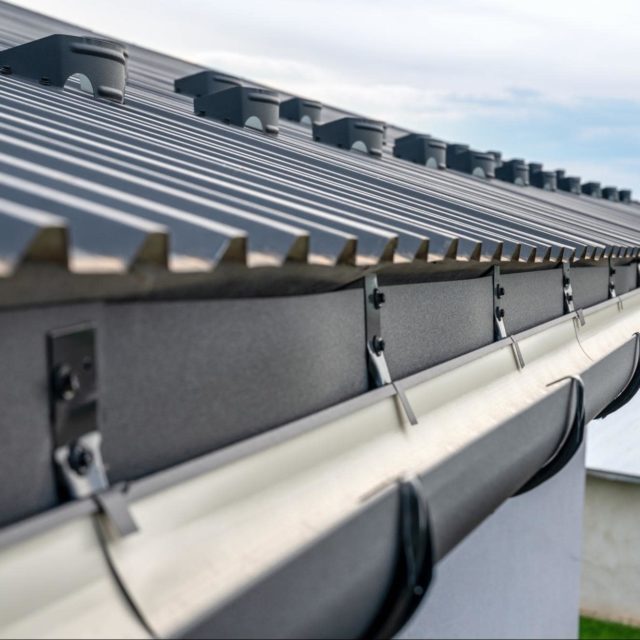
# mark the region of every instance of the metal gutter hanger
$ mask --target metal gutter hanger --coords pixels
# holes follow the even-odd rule
[[[373,274],[364,275],[365,311],[367,358],[370,380],[374,388],[381,387],[387,385],[392,385],[398,397],[406,415],[412,425],[417,425],[418,421],[404,390],[392,381],[384,353],[385,347],[385,342],[382,336],[381,319],[381,308],[386,302],[386,295],[379,289],[377,275]]]
[[[493,280],[493,305],[494,327],[494,340],[498,341],[507,338],[511,341],[512,348],[518,369],[525,368],[525,362],[520,348],[518,343],[514,337],[507,334],[505,322],[505,310],[504,306],[506,291],[501,279],[500,267],[496,265],[493,268],[492,276]]]
[[[99,431],[97,422],[98,394],[95,327],[89,323],[52,331],[48,335],[47,345],[50,388],[50,412],[54,443],[53,457],[68,494],[73,499],[92,497],[122,537],[138,529],[129,512],[124,494],[119,488],[110,489],[101,448],[102,437]]]
[[[582,309],[575,309],[574,299],[570,274],[570,265],[566,262],[562,262],[563,280],[564,312],[567,314],[575,313],[578,320],[583,327],[586,323],[583,311]]]

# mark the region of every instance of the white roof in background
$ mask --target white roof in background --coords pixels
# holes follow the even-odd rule
[[[600,471],[604,473],[629,476],[640,479],[640,393],[627,404],[615,413],[604,419],[594,421],[589,425],[587,435],[587,455],[586,460],[587,468],[592,471]]]

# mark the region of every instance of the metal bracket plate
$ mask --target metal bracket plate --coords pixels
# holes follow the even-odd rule
[[[492,273],[493,295],[494,340],[497,341],[509,338],[517,366],[519,370],[523,369],[525,365],[525,361],[522,352],[518,343],[514,337],[508,335],[505,322],[505,310],[504,306],[506,294],[505,288],[501,280],[500,266],[494,265]]]
[[[412,425],[418,424],[417,418],[409,402],[404,389],[392,381],[384,353],[386,343],[382,337],[381,320],[381,308],[386,302],[386,296],[379,288],[376,274],[369,274],[364,277],[365,309],[366,339],[367,359],[370,379],[373,387],[375,388],[387,385],[392,385],[407,417]]]
[[[609,269],[608,292],[608,296],[610,299],[616,297],[615,278],[616,270],[612,263],[612,260],[610,256],[608,263]]]
[[[86,324],[53,331],[48,334],[48,361],[50,380],[50,408],[55,450],[53,455],[69,493],[74,498],[87,497],[109,486],[101,453],[101,437],[97,425],[97,383],[95,337],[94,326]]]
[[[89,323],[52,331],[48,334],[47,341],[48,367],[50,379],[50,413],[54,443],[53,457],[69,496],[75,499],[91,497],[119,535],[124,536],[136,531],[137,527],[129,512],[126,497],[122,491],[115,489],[108,491],[109,484],[101,449],[102,437],[98,429],[98,392],[95,327]]]
[[[505,289],[501,281],[501,275],[500,266],[494,266],[492,275],[493,279],[493,303],[494,325],[494,340],[506,339],[507,333],[504,319],[505,313],[504,304],[504,300],[506,293]]]
[[[575,311],[574,301],[570,273],[570,267],[568,263],[564,262],[562,263],[563,281],[563,289],[564,299],[565,313],[574,313]]]
[[[571,280],[570,269],[569,263],[563,262],[562,267],[564,306],[564,310],[565,314],[570,314],[575,313],[576,317],[580,324],[580,326],[584,326],[586,322],[582,309],[576,309],[575,306]]]

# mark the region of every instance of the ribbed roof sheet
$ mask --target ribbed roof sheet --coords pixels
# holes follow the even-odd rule
[[[124,273],[139,265],[152,265],[174,272],[208,272],[224,263],[245,264],[251,267],[306,264],[330,267],[429,262],[444,260],[552,263],[562,260],[598,260],[609,257],[636,257],[640,243],[637,206],[472,177],[450,170],[431,169],[392,157],[393,139],[408,132],[389,125],[382,160],[314,142],[310,127],[280,119],[280,134],[274,137],[193,115],[193,99],[173,92],[173,80],[198,71],[201,67],[130,45],[126,97],[124,105],[95,100],[72,86],[62,91],[0,74],[0,277],[11,275],[25,259],[66,264],[75,273]],[[0,2],[0,50],[54,33],[87,34],[84,30]],[[326,107],[323,120],[348,113]]]

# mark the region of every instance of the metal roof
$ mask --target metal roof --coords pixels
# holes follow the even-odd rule
[[[639,206],[474,177],[451,170],[432,169],[393,157],[393,140],[408,132],[388,125],[381,159],[315,142],[309,126],[281,119],[277,137],[194,115],[193,98],[174,92],[173,81],[202,69],[195,65],[130,45],[125,104],[93,99],[72,83],[64,92],[10,75],[0,75],[0,239],[0,277],[11,276],[25,259],[65,264],[75,273],[123,273],[143,264],[178,273],[207,273],[224,263],[256,267],[306,264],[325,267],[364,267],[395,264],[415,265],[447,259],[478,264],[496,259],[507,265],[551,266],[560,259],[597,261],[608,256],[634,258],[640,246]],[[86,34],[84,30],[0,2],[0,50],[55,33]],[[323,121],[349,114],[324,107]]]

